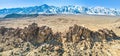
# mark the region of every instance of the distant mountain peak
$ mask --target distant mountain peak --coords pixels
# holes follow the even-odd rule
[[[46,4],[42,4],[44,5],[40,5],[43,6],[50,6]]]
[[[40,6],[49,7],[49,5],[45,4],[44,4]]]
[[[4,9],[0,9],[0,15],[13,14],[13,13],[20,14],[83,14],[98,15],[112,15],[116,16],[120,15],[120,10],[112,8],[107,8],[99,6],[95,7],[86,7],[75,5],[77,6],[71,5],[58,7],[56,6],[50,6],[46,4],[44,4],[40,6],[27,7],[21,8],[16,8]]]

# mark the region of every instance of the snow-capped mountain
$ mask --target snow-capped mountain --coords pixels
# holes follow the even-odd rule
[[[89,7],[75,6],[71,5],[58,7],[56,6],[51,6],[44,4],[45,5],[38,6],[28,7],[20,8],[16,8],[4,9],[0,9],[0,15],[13,14],[11,13],[22,14],[85,14],[100,15],[115,15],[116,16],[120,15],[120,10],[111,8],[99,7]]]

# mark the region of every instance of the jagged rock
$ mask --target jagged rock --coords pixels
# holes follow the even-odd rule
[[[65,41],[70,42],[75,42],[73,43],[79,42],[83,40],[94,42],[98,41],[96,42],[102,42],[104,40],[108,40],[106,41],[111,40],[117,38],[116,34],[111,30],[105,29],[99,30],[95,32],[92,31],[84,27],[76,25],[74,25],[74,26],[69,28],[68,32],[66,34],[63,38],[64,38],[68,39]]]
[[[28,51],[32,50],[36,48],[29,42],[27,42],[23,44],[23,49],[21,49],[25,52],[30,52]]]
[[[1,28],[0,26],[0,34],[3,35],[4,35],[7,30],[7,27],[6,29],[3,25]]]
[[[91,37],[92,39],[91,34],[93,32],[88,29],[77,25],[72,26],[74,27],[70,27],[68,31],[64,37],[66,37],[68,42],[76,42],[74,43],[84,40],[88,40],[89,42]]]
[[[34,23],[30,25],[29,26],[24,28],[21,32],[20,38],[21,38],[26,41],[30,41],[30,42],[37,39],[34,38],[37,38],[38,30],[39,29],[36,23]]]
[[[0,52],[3,52],[3,48],[0,47]]]
[[[64,33],[59,32],[53,33],[52,29],[46,26],[37,27],[39,26],[35,23],[33,23],[27,27],[23,28],[25,29],[18,28],[14,29],[15,28],[9,28],[1,27],[0,30],[0,47],[4,48],[2,49],[0,49],[0,52],[4,52],[5,51],[11,50],[12,54],[9,55],[20,55],[31,56],[38,55],[45,56],[43,55],[52,56],[83,56],[92,56],[96,55],[98,56],[102,56],[113,55],[108,53],[112,52],[107,50],[110,50],[108,49],[107,49],[109,45],[110,46],[114,44],[112,43],[116,43],[116,39],[117,39],[119,43],[119,37],[111,30],[105,29],[101,29],[97,31],[92,31],[87,28],[81,26],[75,25],[69,28],[67,32],[62,32]],[[13,49],[18,48],[18,50],[16,51]],[[105,51],[106,50],[108,51]]]
[[[50,28],[46,26],[43,26],[39,28],[38,37],[39,40],[38,39],[38,43],[39,41],[40,39],[41,41],[39,42],[45,42],[51,40],[53,36],[53,34],[51,28]]]
[[[105,39],[109,41],[110,39],[114,39],[118,37],[117,36],[112,30],[104,29],[102,30],[98,30],[98,31],[103,33]],[[102,36],[102,38],[103,38],[103,37]]]
[[[21,38],[26,41],[29,41],[34,44],[37,44],[45,42],[51,40],[53,38],[51,38],[53,34],[52,35],[52,31],[51,28],[50,28],[46,26],[38,27],[36,23],[32,23],[34,24],[28,26],[28,29],[27,27],[22,30],[20,35],[20,39]]]

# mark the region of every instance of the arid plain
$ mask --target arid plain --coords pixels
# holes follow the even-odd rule
[[[3,26],[15,28],[20,27],[18,28],[23,28],[27,26],[32,23],[36,23],[40,26],[48,26],[52,28],[53,29],[55,29],[52,31],[57,32],[57,31],[59,32],[63,32],[67,30],[68,30],[69,27],[74,25],[75,24],[80,25],[78,26],[83,26],[91,30],[96,31],[99,29],[101,29],[106,28],[114,31],[115,33],[116,31],[116,34],[120,35],[120,28],[119,30],[120,24],[120,16],[101,16],[87,15],[55,15],[53,16],[40,16],[33,18],[21,18],[17,19],[15,18],[11,18],[7,20],[3,21],[0,21],[0,26]]]

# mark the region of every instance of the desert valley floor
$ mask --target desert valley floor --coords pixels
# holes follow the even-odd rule
[[[39,16],[35,18],[21,18],[17,19],[15,18],[11,18],[11,20],[0,21],[0,26],[4,26],[8,27],[17,28],[17,27],[22,28],[26,27],[30,24],[32,23],[36,23],[40,26],[48,26],[53,29],[55,29],[52,31],[57,32],[57,31],[59,32],[63,32],[67,30],[68,30],[69,27],[74,25],[75,24],[80,25],[78,26],[83,26],[89,28],[91,30],[96,31],[96,30],[105,28],[113,30],[115,33],[116,31],[116,34],[120,35],[120,28],[119,30],[120,24],[120,16],[101,16],[87,15],[57,15],[53,16]]]

